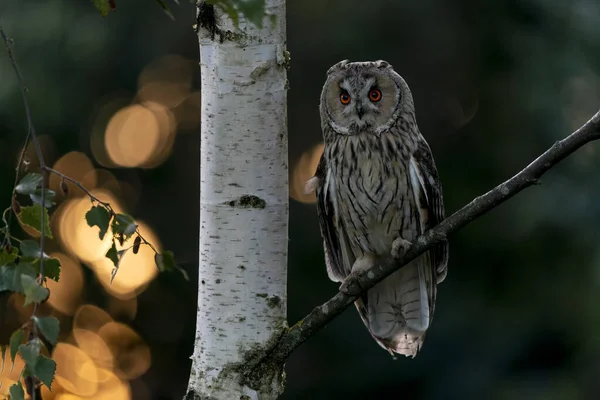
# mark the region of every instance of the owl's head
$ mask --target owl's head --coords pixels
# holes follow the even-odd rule
[[[395,123],[400,113],[405,112],[414,112],[413,102],[411,92],[403,78],[393,70],[392,66],[387,62],[382,60],[370,62],[351,62],[344,60],[331,67],[327,73],[327,78],[321,94],[320,109],[322,124],[329,124],[335,133],[342,135],[352,135],[364,132],[382,133]]]

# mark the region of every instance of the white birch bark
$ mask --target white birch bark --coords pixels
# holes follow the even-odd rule
[[[282,370],[262,374],[258,383],[245,381],[240,370],[249,356],[277,338],[286,327],[286,293],[288,226],[288,178],[286,84],[287,57],[285,35],[285,0],[266,0],[266,11],[275,18],[265,17],[262,29],[248,23],[241,15],[239,29],[234,28],[226,16],[218,13],[219,31],[213,39],[206,29],[199,29],[202,104],[201,141],[201,189],[199,289],[196,336],[187,399],[276,399],[283,389]]]

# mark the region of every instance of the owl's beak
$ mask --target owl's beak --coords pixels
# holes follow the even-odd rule
[[[364,114],[364,110],[361,103],[357,103],[356,106],[356,112],[360,120],[361,119]]]

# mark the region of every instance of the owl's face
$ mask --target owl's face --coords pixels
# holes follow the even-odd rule
[[[330,68],[321,96],[321,117],[323,123],[328,123],[335,132],[342,135],[352,135],[364,132],[380,133],[393,124],[402,110],[408,106],[412,106],[412,97],[406,83],[392,68],[390,64],[384,61],[366,62],[349,62],[345,60]]]

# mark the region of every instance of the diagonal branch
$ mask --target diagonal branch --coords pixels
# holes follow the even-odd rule
[[[539,178],[547,171],[581,147],[590,142],[600,138],[600,111],[585,124],[566,138],[557,142],[519,173],[483,195],[478,197],[417,239],[406,253],[397,260],[390,258],[373,268],[367,273],[348,283],[348,291],[349,295],[339,292],[332,298],[323,304],[315,308],[304,318],[291,327],[286,332],[273,348],[269,349],[263,360],[257,360],[258,363],[264,362],[266,357],[271,362],[284,362],[291,353],[307,339],[314,334],[341,313],[353,303],[355,299],[379,282],[438,243],[444,241],[450,235],[528,187],[539,183]]]

